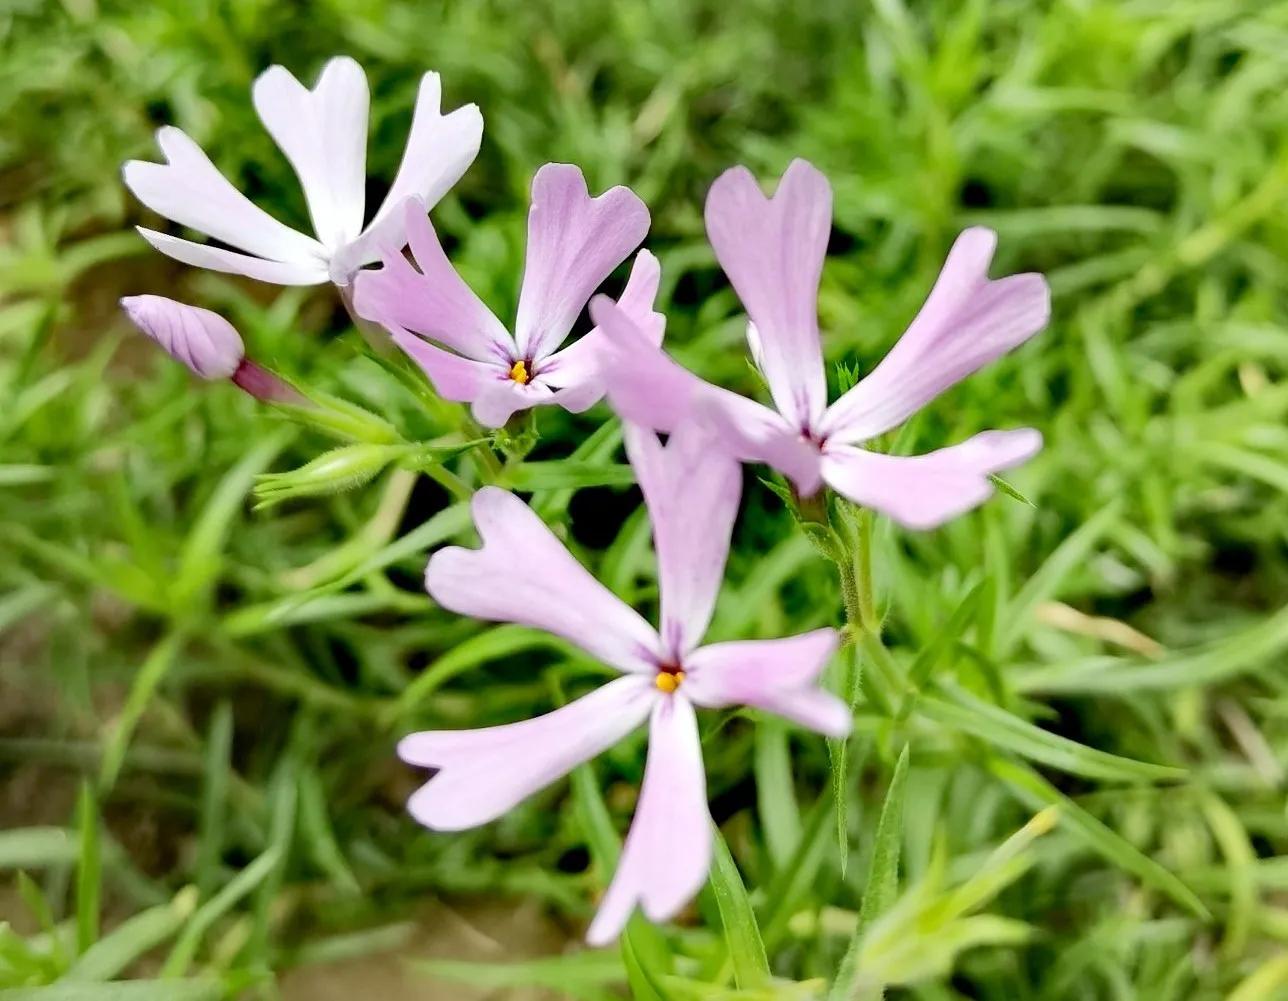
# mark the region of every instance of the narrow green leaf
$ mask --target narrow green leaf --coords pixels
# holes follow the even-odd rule
[[[455,644],[421,672],[402,692],[391,712],[394,720],[405,718],[427,700],[430,695],[444,684],[468,670],[488,662],[526,651],[554,645],[559,648],[562,641],[548,633],[518,625],[502,625]]]
[[[989,474],[988,478],[1000,492],[1025,505],[1031,508],[1038,507],[1033,502],[1005,479],[995,474]]]
[[[389,422],[366,409],[342,398],[310,388],[307,393],[312,405],[278,404],[273,407],[276,413],[300,424],[341,440],[374,443],[395,443],[401,439],[396,430]]]
[[[124,981],[104,984],[92,983],[60,983],[42,987],[29,987],[10,990],[0,990],[0,1001],[220,1001],[226,995],[221,984],[212,980],[154,981]]]
[[[246,452],[242,458],[222,479],[193,526],[184,544],[172,591],[175,609],[182,612],[217,574],[221,563],[220,555],[233,522],[239,513],[257,475],[263,472],[290,439],[293,433],[278,433],[264,438]]]
[[[647,927],[638,915],[630,921],[620,941],[620,954],[626,974],[628,985],[633,1001],[670,1001],[669,995],[661,985],[656,975],[652,971],[659,968],[644,959],[641,955],[641,943],[640,928]]]
[[[194,910],[198,899],[196,887],[188,887],[176,894],[172,901],[151,908],[129,918],[85,951],[64,975],[63,980],[69,982],[98,982],[110,980],[126,970],[130,965],[177,933]]]
[[[971,589],[954,610],[948,620],[931,641],[923,646],[908,671],[908,677],[914,689],[920,690],[926,686],[946,652],[965,632],[975,613],[981,597],[985,592],[985,586],[982,582]],[[906,718],[906,710],[911,707],[912,692],[900,716]]]
[[[1213,442],[1203,444],[1193,450],[1194,455],[1212,464],[1232,472],[1237,476],[1257,479],[1276,490],[1288,494],[1288,465],[1262,452],[1227,444]]]
[[[713,826],[713,855],[710,882],[723,924],[726,944],[736,984],[739,988],[754,989],[767,986],[771,976],[762,936],[743,881],[722,834]]]
[[[1223,955],[1235,963],[1244,956],[1259,908],[1259,900],[1254,874],[1257,857],[1248,832],[1236,811],[1213,792],[1204,789],[1199,795],[1199,805],[1226,860],[1229,894],[1222,950]]]
[[[606,881],[619,860],[621,845],[600,791],[592,764],[586,763],[574,769],[570,777],[575,806],[593,863]]]
[[[777,871],[765,891],[764,943],[768,951],[772,951],[787,931],[789,921],[816,882],[824,858],[831,842],[829,821],[833,815],[830,790],[817,800],[811,810],[803,834],[798,838],[792,858]]]
[[[1288,983],[1288,954],[1282,954],[1266,960],[1236,986],[1227,997],[1227,1001],[1280,1001],[1284,996],[1283,990]]]
[[[982,224],[995,229],[1004,237],[1021,242],[1058,233],[1064,235],[1074,232],[1097,232],[1107,230],[1119,230],[1144,234],[1158,233],[1166,223],[1166,217],[1153,209],[1131,206],[1083,204],[1047,206],[1029,208],[973,210],[963,214],[963,223],[969,225]]]
[[[269,810],[267,842],[267,851],[275,854],[278,863],[269,869],[258,886],[254,888],[253,923],[249,952],[252,957],[267,965],[272,914],[282,884],[283,874],[294,843],[298,816],[297,760],[294,755],[296,741],[307,724],[307,717],[299,717],[293,733],[291,751],[280,760],[269,781],[266,798]]]
[[[205,935],[218,920],[258,887],[275,871],[282,856],[281,851],[275,846],[269,848],[229,881],[216,895],[202,905],[190,918],[162,968],[162,976],[168,978],[180,978],[190,966]]]
[[[943,697],[924,695],[918,702],[918,712],[935,722],[1056,768],[1089,778],[1124,782],[1175,779],[1185,777],[1184,769],[1138,761],[1098,750],[1044,730],[992,704],[961,690],[947,689]]]
[[[1266,618],[1257,620],[1255,624],[1196,650],[1176,654],[1146,663],[1122,657],[1106,656],[1013,673],[1018,691],[1033,693],[1121,694],[1216,684],[1251,671],[1288,650],[1288,605]]]
[[[818,1001],[825,982],[819,979],[797,982],[776,980],[768,987],[756,990],[744,990],[736,988],[714,986],[706,981],[672,975],[664,979],[664,986],[668,993],[668,1001]]]
[[[909,747],[905,745],[896,764],[883,804],[875,835],[864,894],[854,933],[827,997],[829,1001],[851,1001],[859,975],[858,962],[865,934],[872,922],[888,909],[897,895],[905,782],[909,765]]]
[[[0,487],[23,486],[38,483],[48,482],[54,478],[57,471],[56,467],[33,464],[1,464],[0,469]]]
[[[1001,623],[1000,653],[1004,655],[1011,652],[1032,623],[1033,611],[1038,604],[1055,596],[1070,573],[1085,563],[1093,550],[1120,514],[1122,503],[1115,501],[1106,505],[1065,539],[1029,579],[1010,604]]]
[[[76,888],[77,953],[84,953],[97,939],[99,930],[102,862],[98,807],[90,782],[86,780],[81,783],[78,804],[79,843]]]
[[[775,718],[765,717],[757,721],[754,737],[754,760],[758,813],[771,860],[776,871],[787,865],[801,838],[801,817],[794,793],[787,726]]]
[[[607,462],[621,443],[623,432],[621,421],[611,418],[578,444],[569,457],[569,460],[598,464]],[[560,518],[566,511],[575,493],[575,487],[535,492],[529,504],[545,522],[550,523]]]
[[[609,951],[591,950],[515,962],[465,961],[433,959],[411,962],[411,968],[419,973],[468,986],[477,991],[499,991],[506,988],[542,988],[559,992],[561,997],[605,1001],[618,996],[608,989],[626,978],[621,957]]]
[[[420,943],[424,935],[424,926],[412,919],[384,925],[308,939],[292,952],[291,964],[300,967],[318,964],[334,963],[370,957],[376,954],[406,951]]]
[[[161,611],[156,605],[156,596],[152,594],[153,582],[143,574],[147,587],[127,587],[111,573],[102,559],[92,559],[67,546],[51,542],[36,535],[20,524],[6,525],[6,544],[20,548],[39,561],[70,577],[111,591],[131,602],[152,610]]]
[[[63,943],[65,936],[60,933],[47,897],[39,885],[25,872],[19,870],[16,881],[19,894],[28,910],[49,942],[51,957],[60,965],[66,961],[66,954]]]
[[[861,693],[865,693],[878,712],[888,714],[889,708],[875,670],[864,670],[860,660],[860,650],[857,646],[853,649],[842,649],[840,660],[834,659],[829,668],[832,689],[852,711],[858,704]],[[829,773],[840,874],[845,875],[849,857],[848,776],[852,744],[851,738],[828,738],[826,742],[829,758]],[[861,639],[881,648],[880,638],[864,632]]]
[[[607,486],[629,486],[635,483],[634,471],[629,465],[568,460],[525,462],[509,470],[506,474],[506,483],[512,489],[525,492]]]
[[[301,595],[301,599],[345,589],[366,577],[410,558],[422,556],[431,548],[470,529],[472,525],[470,506],[462,501],[438,512],[421,525],[372,554],[354,569],[338,578]]]
[[[0,597],[0,632],[27,619],[45,606],[54,603],[58,597],[57,588],[42,582],[37,582],[24,587],[14,589],[10,593]]]
[[[320,775],[315,768],[304,768],[299,777],[299,820],[300,832],[311,859],[344,892],[357,895],[361,889],[336,840],[328,814],[325,793]]]
[[[29,827],[0,832],[0,869],[34,869],[71,864],[77,861],[79,854],[78,843],[70,830],[54,827]]]
[[[1109,861],[1139,878],[1200,918],[1208,921],[1211,916],[1206,907],[1190,888],[1171,872],[1133,846],[1121,836],[1056,789],[1036,772],[1022,763],[995,756],[989,760],[989,769],[1010,786],[1022,803],[1035,810],[1052,805],[1059,806],[1064,828],[1079,835],[1088,846]]]
[[[170,668],[184,640],[182,630],[174,630],[155,645],[133,679],[126,702],[117,719],[104,749],[99,778],[101,789],[106,793],[115,783],[124,760],[131,738],[153,695]]]
[[[211,720],[203,761],[203,783],[199,825],[199,835],[196,868],[197,885],[202,897],[208,896],[215,886],[224,844],[224,821],[231,766],[230,761],[233,720],[231,704],[224,699],[217,706]]]
[[[426,606],[426,598],[398,590],[383,588],[334,594],[312,595],[297,592],[259,604],[243,606],[229,613],[221,623],[224,634],[229,638],[241,638],[271,632],[279,632],[291,626],[323,622],[337,622],[390,612],[413,613],[422,612]]]

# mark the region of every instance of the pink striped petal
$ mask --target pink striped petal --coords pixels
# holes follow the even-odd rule
[[[300,181],[318,239],[333,253],[357,237],[362,228],[365,208],[365,166],[370,95],[366,75],[359,64],[347,56],[329,59],[311,91],[283,66],[272,66],[258,77],[252,88],[252,101],[262,123],[292,165]]]
[[[774,714],[825,736],[837,739],[845,738],[850,732],[853,724],[853,717],[850,709],[843,700],[830,692],[819,689],[808,689],[800,691],[779,693],[760,707]]]
[[[628,423],[625,433],[626,450],[645,498],[657,556],[661,602],[661,638],[668,657],[678,662],[701,641],[710,620],[723,578],[731,536],[741,494],[741,470],[736,460],[715,448],[709,435],[689,424],[675,432],[664,447],[653,432]]]
[[[993,281],[986,276],[996,244],[996,233],[980,227],[965,230],[953,245],[943,269],[926,302],[902,337],[879,366],[828,409],[821,428],[825,436],[842,443],[859,443],[895,427],[948,388],[1030,338],[1047,324],[1050,311],[1049,287],[1039,274],[1021,274]]]
[[[567,550],[530,508],[515,496],[496,487],[484,487],[475,494],[472,504],[475,524],[483,546],[475,550],[453,547],[440,550],[431,557],[426,573],[426,589],[440,605],[457,613],[494,621],[511,622],[542,629],[575,643],[605,663],[629,672],[654,673],[658,658],[658,637],[648,623],[595,579]]]
[[[592,293],[647,235],[650,213],[636,194],[624,187],[615,187],[592,199],[581,171],[575,166],[551,163],[540,168],[533,180],[525,267],[515,329],[520,356],[535,363],[553,353],[567,336]]]
[[[493,364],[462,357],[438,347],[393,323],[385,323],[386,327],[396,345],[412,358],[430,380],[438,394],[445,399],[456,402],[473,402],[493,383],[500,379],[504,370]]]
[[[538,375],[540,381],[557,389],[554,401],[572,412],[581,412],[596,403],[604,394],[603,378],[601,370],[604,334],[595,328],[574,343],[550,356],[541,363]],[[660,267],[655,256],[645,249],[637,254],[626,287],[616,302],[654,344],[661,344],[666,320],[654,308],[660,277]]]
[[[360,273],[355,280],[354,307],[360,316],[391,328],[402,327],[446,346],[470,358],[505,366],[507,372],[515,354],[514,344],[504,326],[463,281],[448,260],[420,201],[409,199],[404,207],[405,225],[418,272],[400,251],[386,248],[380,269]]]
[[[838,647],[839,637],[834,629],[826,628],[782,639],[719,643],[697,649],[685,659],[686,677],[681,688],[699,706],[716,709],[739,704],[756,707],[791,719],[828,736],[841,737],[850,732],[851,714],[842,701],[817,687],[817,679]]]
[[[600,946],[609,944],[620,935],[637,903],[649,919],[658,923],[672,918],[697,894],[708,876],[712,846],[711,820],[706,801],[706,785],[696,719],[690,702],[679,695],[658,699],[652,715],[647,763],[636,812],[613,878],[587,934],[588,944]]]
[[[722,448],[741,461],[767,463],[793,480],[801,494],[811,495],[820,485],[820,456],[818,448],[803,438],[780,414],[756,402],[705,382],[679,365],[649,339],[629,317],[607,298],[599,295],[591,304],[591,317],[605,334],[603,357],[607,394],[611,405],[624,419],[667,434],[693,421],[713,432]]]
[[[500,428],[516,413],[554,401],[554,393],[549,387],[537,381],[521,385],[505,374],[486,383],[472,404],[472,415],[482,426],[489,428]]]
[[[835,490],[856,503],[876,509],[911,529],[931,529],[973,508],[988,498],[995,491],[989,475],[1018,465],[1039,452],[1043,441],[1038,430],[1028,429],[983,432],[959,444],[919,456],[896,456],[866,451],[852,446],[828,446],[823,459],[823,477]]]
[[[825,177],[807,161],[796,159],[787,168],[772,199],[764,196],[751,172],[744,167],[730,168],[715,181],[708,195],[705,212],[707,232],[717,258],[737,292],[755,328],[759,344],[755,354],[769,384],[776,407],[796,430],[814,427],[826,407],[826,387],[817,319],[817,301],[820,278],[831,226],[831,189]]]
[[[311,268],[320,263],[325,273],[326,250],[319,242],[289,228],[253,204],[223,176],[197,144],[178,128],[164,127],[157,131],[157,142],[167,162],[162,164],[131,160],[123,168],[124,183],[145,206],[168,219],[269,261]],[[241,272],[229,266],[219,270]]]
[[[625,737],[648,717],[651,706],[661,697],[648,679],[633,676],[616,679],[571,704],[530,720],[490,728],[458,731],[429,731],[409,735],[398,744],[398,755],[409,763],[440,770],[409,799],[408,809],[418,822],[434,830],[457,831],[488,823]]]

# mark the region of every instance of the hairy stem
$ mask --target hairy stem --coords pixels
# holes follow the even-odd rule
[[[879,637],[881,628],[875,597],[872,567],[872,544],[873,524],[871,512],[862,509],[854,515],[850,525],[854,530],[838,533],[845,543],[844,557],[837,564],[847,624],[856,643],[863,632]]]

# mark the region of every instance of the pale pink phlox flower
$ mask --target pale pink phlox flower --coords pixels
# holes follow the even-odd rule
[[[560,350],[591,295],[645,238],[650,216],[641,199],[621,185],[591,198],[581,171],[575,166],[551,163],[539,168],[532,183],[525,265],[513,334],[462,280],[447,258],[430,222],[414,203],[408,205],[406,229],[415,266],[393,246],[382,255],[382,268],[361,274],[356,286],[355,308],[359,315],[384,326],[398,345],[421,367],[440,395],[448,400],[471,403],[474,416],[483,426],[500,427],[513,413],[544,404],[556,404],[576,413],[588,408],[604,395],[596,356],[602,335],[594,330]],[[652,253],[639,252],[619,303],[651,344],[660,343],[664,330],[661,316],[653,312],[660,268]]]
[[[741,485],[739,465],[691,428],[675,433],[664,447],[651,432],[628,427],[627,448],[649,511],[658,563],[661,628],[657,631],[592,576],[525,504],[508,492],[490,486],[476,493],[473,508],[481,549],[447,548],[433,555],[426,573],[427,590],[440,605],[462,614],[543,629],[570,641],[624,675],[568,705],[531,720],[484,729],[416,733],[404,738],[397,750],[406,762],[439,770],[409,801],[409,812],[426,827],[449,832],[487,823],[649,721],[649,746],[640,797],[619,865],[587,936],[596,945],[617,937],[637,903],[650,920],[663,921],[678,912],[703,885],[710,862],[712,837],[695,709],[752,705],[836,738],[849,732],[851,716],[844,702],[818,687],[818,677],[839,643],[830,627],[782,639],[702,644],[723,576]]]
[[[997,237],[988,229],[973,227],[959,235],[925,304],[892,350],[865,378],[829,406],[816,309],[820,278],[831,226],[831,189],[825,177],[809,163],[798,159],[788,167],[772,199],[764,196],[751,172],[740,166],[725,172],[711,187],[705,210],[706,227],[717,258],[749,313],[747,335],[753,357],[769,385],[773,409],[712,385],[683,369],[638,330],[630,315],[600,296],[591,304],[592,319],[607,335],[602,359],[610,403],[625,419],[665,432],[697,420],[708,427],[732,454],[746,462],[766,462],[790,478],[803,496],[812,495],[825,482],[841,494],[913,528],[931,528],[978,505],[994,492],[990,476],[1027,460],[1041,448],[1040,432],[1030,428],[983,432],[963,442],[922,455],[896,457],[860,447],[897,426],[951,386],[1030,338],[1049,318],[1049,290],[1041,274],[1019,274],[993,281],[987,276]]]
[[[144,205],[173,222],[192,228],[236,250],[190,241],[141,227],[138,231],[158,250],[186,264],[283,285],[348,284],[356,270],[376,260],[381,246],[404,246],[402,205],[412,196],[432,207],[459,179],[478,154],[483,126],[479,108],[471,104],[442,115],[439,74],[428,72],[421,79],[412,122],[400,167],[385,200],[365,227],[367,137],[370,96],[365,72],[352,58],[340,57],[329,60],[311,91],[282,66],[272,66],[257,78],[252,89],[253,104],[264,126],[290,162],[302,185],[316,236],[310,236],[286,226],[241,195],[190,137],[175,127],[160,128],[156,138],[167,163],[132,161],[123,166],[124,183]]]

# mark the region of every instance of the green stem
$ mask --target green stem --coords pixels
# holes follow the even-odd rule
[[[857,536],[854,554],[858,619],[865,631],[879,638],[882,629],[877,611],[873,581],[872,562],[873,517],[871,512],[865,509],[860,511],[857,516]]]
[[[453,472],[440,465],[427,465],[419,468],[421,472],[441,485],[457,500],[468,501],[474,493],[465,482]]]
[[[848,544],[846,558],[837,564],[847,624],[856,643],[863,632],[879,637],[881,629],[875,598],[871,558],[873,526],[871,513],[863,509],[854,516],[854,532],[845,532],[842,536]]]
[[[892,712],[899,683],[886,669],[887,665],[876,663],[873,658],[884,651],[873,580],[872,555],[873,518],[871,511],[861,510],[851,515],[847,512],[841,515],[847,523],[837,535],[843,540],[845,552],[837,567],[846,620],[847,641],[855,646],[853,661],[847,667],[843,696],[853,702],[861,680],[871,702],[880,713]],[[866,650],[871,669],[860,673],[860,660]]]
[[[862,603],[859,593],[859,580],[854,560],[847,558],[837,564],[839,581],[841,589],[849,642],[857,642],[864,627],[862,619]]]
[[[474,449],[470,454],[477,467],[481,478],[485,484],[494,484],[501,478],[504,467],[489,443]],[[460,430],[468,439],[487,437],[487,433],[470,416],[463,416],[460,422]]]

